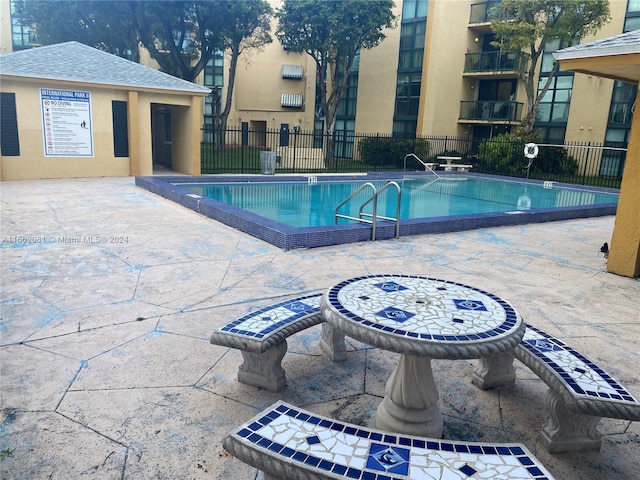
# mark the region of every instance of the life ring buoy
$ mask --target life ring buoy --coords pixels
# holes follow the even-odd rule
[[[531,198],[526,194],[519,197],[517,202],[517,206],[518,210],[527,210],[531,208]]]
[[[537,157],[539,150],[537,144],[533,143],[529,143],[524,146],[524,156],[530,159],[533,159]]]

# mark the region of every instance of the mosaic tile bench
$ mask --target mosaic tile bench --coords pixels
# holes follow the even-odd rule
[[[552,479],[551,473],[521,444],[495,444],[438,440],[391,433],[350,424],[324,417],[280,401],[265,410],[244,424],[230,432],[223,439],[223,448],[247,464],[265,472],[265,480],[290,479],[356,479],[365,480],[490,478],[495,480]]]
[[[217,329],[210,337],[210,343],[240,350],[243,357],[243,363],[239,368],[238,381],[274,392],[278,391],[286,385],[286,376],[281,361],[287,350],[286,338],[295,333],[323,322],[321,346],[331,361],[343,361],[346,357],[346,349],[343,335],[324,322],[319,309],[321,294],[313,294],[284,301],[245,315]]]
[[[537,328],[527,324],[527,329],[521,342],[514,350],[514,356],[542,379],[549,387],[546,402],[548,417],[542,428],[542,442],[550,452],[559,452],[581,450],[599,450],[601,445],[601,435],[597,428],[600,418],[605,417],[636,421],[640,420],[640,404],[627,390],[595,363],[566,344]],[[503,359],[482,359],[480,368],[474,373],[473,383],[482,388],[487,388],[512,383],[515,379],[515,372],[512,358],[510,363]]]

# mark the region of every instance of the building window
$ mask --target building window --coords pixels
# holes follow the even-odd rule
[[[573,84],[573,75],[568,76],[557,76],[551,80],[551,85],[545,96],[540,101],[536,121],[540,123],[550,123],[567,122]],[[540,77],[539,82],[539,92],[547,82],[547,77]]]
[[[405,0],[403,3],[402,19],[406,20],[418,18],[426,18],[427,14],[428,4],[428,0]]]
[[[547,142],[560,145],[564,143],[566,128],[562,126],[557,127],[547,126],[536,126],[535,129],[538,134]]]
[[[417,73],[413,73],[411,74],[399,74],[397,78],[396,100],[395,111],[395,116],[402,117],[413,116],[417,117],[420,98],[421,82],[421,74]]]
[[[624,165],[626,157],[626,148],[628,144],[630,128],[615,128],[609,127],[606,132],[604,145],[612,148],[603,150],[602,158],[599,172],[600,176],[621,178],[623,173]]]
[[[417,131],[417,120],[400,120],[394,117],[393,126],[393,136],[403,138],[415,138]]]
[[[355,130],[355,120],[344,120],[336,119],[334,132],[335,136],[334,151],[335,157],[342,158],[346,158],[350,159],[353,158]]]
[[[393,120],[393,136],[406,137],[415,136],[417,127],[417,121],[420,96],[425,39],[426,35],[426,21],[428,6],[428,0],[404,0],[401,25],[394,115]]]
[[[544,141],[561,144],[564,142],[573,86],[574,74],[560,70],[555,75],[545,95],[540,100],[534,129],[543,137]],[[538,94],[542,91],[549,77],[548,73],[553,69],[554,63],[553,52],[562,48],[560,40],[554,40],[547,43],[544,48],[538,85]]]
[[[624,82],[616,81],[614,86],[610,111],[608,122],[611,127],[631,124],[632,113],[632,109],[636,96],[637,86]]]
[[[221,113],[222,89],[224,78],[223,74],[224,60],[223,52],[216,52],[213,59],[208,62],[204,69],[204,86],[212,87],[212,94],[205,98],[204,113],[204,120],[205,126],[213,126],[215,116]]]
[[[15,94],[2,92],[0,95],[0,148],[2,156],[20,156],[19,139],[17,120]]]
[[[345,119],[346,116],[350,119],[355,119],[357,103],[358,77],[357,73],[355,74],[350,74],[347,79],[347,88],[342,98],[341,99],[338,107],[337,118]]]
[[[422,69],[424,53],[424,46],[426,30],[426,22],[413,23],[406,24],[401,27],[400,48],[399,57],[399,70],[404,69]]]
[[[321,86],[316,76],[314,109],[314,131],[313,148],[322,148],[324,140],[324,111],[322,107],[322,101]]]
[[[617,81],[614,84],[609,113],[607,129],[605,136],[605,146],[617,148],[622,150],[614,150],[604,149],[600,171],[600,176],[622,177],[626,157],[626,153],[623,149],[627,148],[632,118],[632,109],[637,97],[638,85]],[[624,32],[640,29],[640,0],[629,0],[627,6],[627,12],[625,17]]]
[[[30,27],[22,24],[20,20],[16,15],[16,1],[11,0],[10,5],[10,11],[12,35],[12,46],[14,51],[31,48],[32,44],[36,43],[35,38],[35,32],[32,31]]]
[[[640,0],[629,0],[628,3],[627,10],[623,32],[626,32],[634,30],[640,29]]]
[[[353,158],[353,148],[355,132],[359,70],[360,52],[358,51],[354,59],[351,70],[346,80],[347,87],[339,103],[334,128],[335,139],[334,146],[334,156],[341,158]],[[338,76],[338,83],[341,83],[343,77],[340,73]]]
[[[123,101],[112,101],[112,116],[113,134],[114,156],[117,157],[129,157],[128,127],[128,109],[127,102]]]
[[[314,121],[313,145],[313,148],[323,148],[324,132],[324,122],[322,118],[316,118]]]

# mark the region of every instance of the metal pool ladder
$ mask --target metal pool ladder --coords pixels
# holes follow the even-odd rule
[[[357,221],[363,223],[367,223],[372,225],[372,241],[376,241],[376,224],[378,219],[386,220],[395,222],[395,238],[399,238],[400,234],[400,218],[401,196],[401,187],[394,181],[390,181],[379,190],[370,182],[363,184],[336,207],[335,212],[335,224],[337,224],[339,218]],[[397,191],[397,199],[396,218],[383,216],[377,214],[377,207],[378,195],[393,186]],[[366,189],[371,189],[373,194],[360,205],[358,217],[355,217],[339,213],[340,208],[350,201],[354,197],[359,193]],[[363,211],[364,207],[373,201],[373,209],[372,213],[367,213]]]
[[[407,159],[408,157],[412,157],[414,158],[420,163],[424,166],[425,172],[428,171],[434,174],[436,178],[436,179],[440,179],[440,177],[431,166],[436,164],[430,164],[423,161],[414,153],[407,153],[404,158],[404,162],[403,171],[406,171],[406,165]]]

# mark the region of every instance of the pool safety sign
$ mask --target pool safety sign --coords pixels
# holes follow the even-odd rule
[[[93,157],[93,142],[91,108],[91,96],[90,92],[50,89],[40,89],[43,130],[44,152],[45,157]]]

